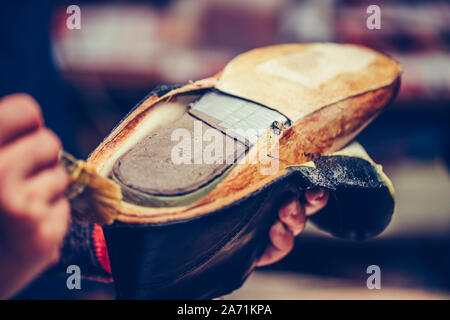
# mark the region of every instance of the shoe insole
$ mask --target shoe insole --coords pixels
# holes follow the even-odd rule
[[[189,204],[199,199],[213,189],[228,173],[236,162],[262,135],[274,121],[290,126],[290,121],[283,115],[276,111],[247,100],[220,93],[214,90],[210,90],[203,94],[199,99],[192,103],[188,111],[180,118],[174,122],[152,133],[129,150],[115,163],[111,177],[121,185],[124,199],[133,203],[150,206],[172,206]]]
[[[246,146],[221,132],[186,113],[179,119],[170,125],[160,129],[145,138],[127,152],[115,163],[113,171],[114,178],[124,185],[128,187],[144,193],[169,196],[184,194],[195,191],[224,173],[246,150]],[[208,135],[213,136],[212,141],[200,141],[207,130],[214,130]],[[210,156],[214,159],[216,150],[222,155],[216,159],[218,163],[209,163],[206,157]],[[218,144],[219,148],[213,149],[210,144],[217,143],[216,139],[223,139]],[[178,129],[183,129],[177,132],[185,135],[182,139],[177,133],[175,138],[171,137]],[[184,148],[180,149],[180,143],[183,143]],[[178,163],[182,157],[184,163]]]

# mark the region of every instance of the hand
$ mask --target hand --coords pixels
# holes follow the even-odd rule
[[[257,267],[265,266],[277,262],[286,256],[292,249],[294,245],[294,237],[300,234],[306,226],[306,217],[315,213],[322,209],[327,204],[329,193],[324,189],[317,189],[315,190],[307,190],[305,193],[306,202],[302,204],[296,199],[282,206],[279,211],[279,219],[271,228],[269,233],[271,242],[268,246],[260,259],[257,263]]]
[[[48,129],[44,127],[40,109],[36,101],[28,95],[22,94],[16,94],[5,97],[0,100],[0,271],[0,299],[9,297],[18,291],[51,264],[58,260],[60,246],[67,229],[70,215],[70,206],[63,194],[68,184],[68,177],[63,167],[58,164],[58,156],[61,149],[61,144],[57,137]]]

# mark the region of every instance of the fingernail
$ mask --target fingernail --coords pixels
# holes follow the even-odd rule
[[[325,195],[325,190],[323,189],[318,189],[314,190],[311,190],[312,193],[313,191],[313,200],[318,200],[322,199]]]
[[[323,189],[319,189],[318,195],[317,195],[316,199],[322,199],[325,195],[325,190]]]
[[[280,222],[281,223],[276,223],[278,224],[274,227],[276,228],[278,233],[282,235],[284,235],[288,232],[287,231],[283,224]]]
[[[290,216],[294,217],[298,215],[299,211],[299,205],[298,201],[294,201],[289,205],[288,210],[288,212]]]

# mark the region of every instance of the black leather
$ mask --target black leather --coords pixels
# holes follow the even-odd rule
[[[269,241],[268,235],[270,227],[276,221],[280,205],[292,198],[302,198],[305,189],[319,187],[328,188],[331,194],[327,206],[309,219],[320,228],[342,238],[363,239],[378,234],[389,224],[394,208],[394,201],[387,186],[380,179],[373,165],[364,159],[346,156],[327,156],[314,160],[316,168],[300,166],[292,167],[286,174],[246,197],[214,212],[196,218],[161,224],[129,224],[117,222],[110,226],[105,226],[104,231],[113,275],[119,299],[208,299],[224,295],[240,287],[250,273]]]
[[[116,223],[109,227],[104,228],[113,275],[116,285],[118,298],[129,299],[207,299],[221,296],[239,288],[248,275],[267,244],[269,228],[277,218],[277,212],[282,203],[294,197],[301,198],[305,189],[316,187],[326,187],[332,192],[326,208],[310,218],[320,228],[326,230],[339,237],[355,239],[363,239],[380,233],[390,221],[394,205],[393,199],[387,187],[379,180],[374,168],[369,162],[360,158],[341,156],[329,156],[315,160],[317,169],[306,167],[295,167],[286,174],[254,193],[234,203],[215,212],[196,218],[169,223],[150,225]]]

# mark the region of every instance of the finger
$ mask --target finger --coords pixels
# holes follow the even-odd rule
[[[0,100],[0,146],[5,144],[40,127],[43,123],[41,110],[40,110],[39,106],[35,100],[26,94],[17,94],[13,95],[7,96]]]
[[[66,233],[69,221],[70,221],[70,204],[68,200],[64,197],[58,197],[49,207],[45,219],[46,220],[43,224],[42,229],[42,234],[50,241],[55,241],[60,239]]]
[[[10,155],[10,167],[23,177],[27,177],[45,168],[50,167],[56,164],[58,160],[59,153],[61,149],[61,144],[59,140],[53,132],[46,128],[42,128],[34,133],[26,135],[21,139],[14,142],[7,146],[4,151]]]
[[[277,221],[272,227],[269,234],[271,242],[267,247],[264,252],[262,256],[257,263],[256,266],[263,266],[271,264],[280,260],[286,256],[292,249],[294,245],[294,235],[285,227],[281,221]]]
[[[39,197],[44,201],[51,202],[63,195],[67,188],[69,183],[69,179],[65,169],[61,165],[57,165],[47,169],[43,170],[38,173],[31,178],[30,179],[27,185],[27,189],[30,193],[34,194]]]
[[[71,216],[70,214],[71,210],[70,203],[65,197],[60,197],[54,201],[50,210],[50,214],[52,217],[53,226],[52,230],[56,230],[56,232],[60,234],[57,236],[61,242],[63,238],[67,232],[70,221]]]
[[[279,213],[280,220],[285,224],[294,236],[296,236],[302,232],[305,227],[306,223],[306,219],[305,210],[304,206],[296,199],[295,199],[280,208]]]
[[[329,193],[328,190],[322,189],[310,189],[312,190],[307,190],[305,193],[306,204],[305,205],[305,212],[306,216],[310,216],[324,208],[327,203],[329,197]]]
[[[60,197],[49,207],[44,221],[41,226],[39,235],[40,243],[44,246],[43,250],[53,254],[55,254],[50,251],[57,251],[58,253],[65,235],[67,232],[70,220],[70,205],[68,200],[64,197]],[[50,250],[53,248],[55,250]]]
[[[60,230],[63,236],[67,230],[68,224],[70,220],[70,202],[63,195],[53,201],[50,207],[49,211],[49,215],[50,219],[48,221],[52,222],[54,226],[53,230]]]

